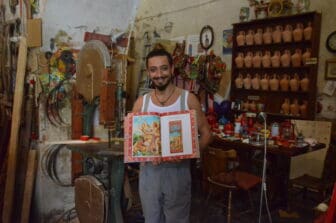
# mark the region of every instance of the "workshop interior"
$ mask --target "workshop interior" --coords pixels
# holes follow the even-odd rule
[[[163,48],[172,55],[174,69],[172,80],[175,85],[196,95],[210,127],[213,139],[209,147],[201,151],[192,143],[192,151],[183,153],[181,157],[191,160],[192,191],[190,223],[225,222],[277,222],[295,223],[299,222],[336,223],[336,17],[334,0],[315,1],[309,0],[187,0],[183,1],[143,0],[83,0],[79,1],[59,0],[0,0],[0,222],[7,223],[66,223],[145,223],[138,191],[140,162],[151,160],[148,151],[136,150],[135,145],[142,136],[134,134],[135,118],[144,118],[131,112],[137,98],[153,90],[153,85],[148,75],[146,57],[151,50]],[[194,122],[192,112],[184,115]],[[197,141],[197,130],[190,141]],[[165,136],[163,126],[161,132],[161,142]]]

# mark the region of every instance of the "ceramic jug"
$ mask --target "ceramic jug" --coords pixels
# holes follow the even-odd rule
[[[290,105],[290,114],[295,116],[299,115],[299,108],[298,99],[294,98],[296,99],[293,99],[293,103],[291,104]]]
[[[263,40],[263,32],[262,28],[258,28],[255,34],[254,35],[254,41],[255,45],[261,45]]]
[[[243,87],[243,78],[242,74],[238,74],[238,75],[235,80],[235,84],[236,88],[240,88],[239,89]]]
[[[302,64],[305,65],[306,65],[307,58],[308,60],[311,56],[311,50],[312,49],[308,48],[306,50],[302,55]]]
[[[290,50],[287,49],[283,51],[285,52],[281,55],[280,59],[282,67],[288,67],[290,66],[291,58]]]
[[[236,57],[235,59],[235,63],[237,68],[242,68],[244,65],[244,58],[243,53],[239,52]]]
[[[312,27],[311,22],[308,22],[307,27],[305,27],[303,31],[304,39],[304,40],[308,41],[311,40],[312,32]]]
[[[289,98],[285,98],[283,104],[281,106],[281,113],[288,115],[290,111],[290,102]]]
[[[282,38],[283,42],[287,43],[292,42],[292,25],[288,24],[287,24],[282,32]]]
[[[295,52],[291,57],[291,62],[293,67],[300,67],[301,65],[302,56],[301,49],[297,48],[295,51]]]
[[[282,33],[283,29],[281,25],[277,25],[273,31],[272,33],[272,37],[273,43],[281,43],[282,35]]]
[[[272,28],[268,26],[268,27],[265,28],[263,35],[263,43],[266,44],[271,44],[272,42]]]
[[[299,87],[299,78],[298,74],[295,73],[292,78],[291,78],[289,82],[290,90],[294,92],[298,91]]]
[[[304,79],[303,77],[300,81],[300,85],[301,91],[306,92],[309,90],[309,82],[310,82],[307,76],[307,74],[305,74]]]
[[[269,50],[266,50],[262,58],[262,66],[265,68],[269,68],[271,65],[271,54]]]
[[[254,31],[251,29],[249,29],[247,33],[245,38],[246,44],[247,45],[253,45],[254,43]]]
[[[260,86],[260,79],[259,74],[255,74],[255,75],[251,81],[252,87],[254,90],[259,90]]]
[[[260,80],[260,85],[262,90],[268,90],[269,88],[269,79],[267,74],[264,74],[263,78]]]
[[[272,67],[280,67],[280,51],[276,50],[271,58],[271,61]]]
[[[304,100],[302,106],[301,104],[299,108],[300,112],[300,113],[302,117],[306,117],[307,115],[307,111],[308,101],[306,100]]]
[[[256,112],[257,109],[255,101],[252,100],[249,105],[249,110],[253,112]]]
[[[303,37],[303,24],[301,23],[297,23],[295,29],[293,31],[293,38],[294,42],[298,42],[302,41]]]
[[[245,78],[243,80],[243,85],[245,89],[251,89],[251,78],[250,74],[247,74]]]
[[[255,54],[252,59],[253,67],[256,68],[260,68],[261,66],[261,51],[256,51]]]
[[[245,32],[243,31],[239,31],[237,36],[236,37],[237,46],[241,46],[245,45]]]
[[[249,101],[247,100],[245,101],[243,101],[242,108],[244,111],[248,111],[249,109]]]
[[[249,51],[244,58],[244,64],[246,68],[251,68],[252,66],[252,61],[253,53],[250,51]]]
[[[271,91],[278,91],[279,87],[279,81],[275,73],[273,76],[269,81],[269,87]]]
[[[289,78],[287,74],[284,74],[280,81],[280,83],[279,83],[281,91],[288,91],[289,89]]]

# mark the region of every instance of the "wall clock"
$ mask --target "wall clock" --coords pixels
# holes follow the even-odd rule
[[[212,27],[208,25],[207,25],[203,27],[200,33],[200,42],[201,46],[204,50],[208,50],[213,44],[214,40],[214,33]]]
[[[335,31],[331,33],[330,33],[327,38],[326,43],[326,47],[328,50],[329,51],[333,53],[336,53],[336,31]]]

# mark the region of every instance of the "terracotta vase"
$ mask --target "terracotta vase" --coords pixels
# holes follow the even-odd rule
[[[244,64],[246,68],[251,68],[252,66],[252,61],[253,53],[250,51],[249,51],[244,58]]]
[[[265,68],[269,68],[271,65],[271,54],[269,50],[266,50],[262,58],[262,66]]]
[[[309,90],[309,83],[310,81],[306,73],[305,77],[300,80],[300,85],[301,91],[306,92]]]
[[[295,29],[293,31],[293,38],[294,42],[299,42],[303,40],[303,24],[301,23],[297,23]]]
[[[290,105],[290,114],[296,116],[300,115],[299,114],[299,108],[298,99],[294,98],[296,99],[293,99],[293,103],[291,104]]]
[[[249,45],[250,46],[254,44],[254,31],[251,29],[249,29],[245,37],[246,45]]]
[[[281,25],[277,25],[273,31],[272,33],[272,37],[273,43],[281,43],[282,35],[282,33],[283,29]]]
[[[261,51],[257,51],[256,53],[255,51],[255,54],[252,59],[253,67],[256,68],[260,68],[261,66]]]
[[[258,28],[255,34],[254,35],[254,41],[255,45],[261,45],[263,42],[263,32],[262,28]]]
[[[290,111],[290,102],[289,98],[285,98],[283,104],[281,106],[281,113],[288,115]]]
[[[279,83],[281,91],[288,91],[289,89],[289,78],[287,74],[284,74]]]
[[[245,89],[251,89],[251,78],[250,74],[247,74],[245,78],[243,80],[243,85]]]
[[[292,78],[291,78],[289,82],[290,90],[294,92],[298,91],[299,87],[299,79],[298,74],[295,73]]]
[[[287,43],[292,42],[292,25],[288,24],[287,24],[281,34],[282,34],[282,38],[283,42]]]
[[[237,46],[241,46],[245,45],[245,32],[243,31],[239,31],[237,36],[236,37]]]
[[[291,62],[293,67],[299,67],[301,66],[302,56],[301,49],[297,48],[295,51],[295,52],[291,57]]]
[[[237,88],[241,89],[243,86],[243,78],[242,74],[238,74],[238,75],[235,80],[235,84],[236,88]]]
[[[247,111],[249,110],[249,101],[247,100],[245,101],[243,101],[243,103],[242,110]]]
[[[307,115],[307,111],[308,101],[306,100],[304,100],[302,105],[299,106],[300,113],[302,117],[306,117]]]
[[[269,88],[269,79],[267,74],[264,74],[263,78],[260,80],[260,86],[262,90],[268,90]]]
[[[275,73],[273,76],[269,81],[269,87],[271,91],[278,91],[279,89],[279,80],[276,75]]]
[[[304,40],[308,41],[311,40],[312,32],[312,27],[311,22],[308,22],[307,27],[304,28],[303,32]]]
[[[257,107],[255,101],[252,100],[249,105],[249,110],[253,112],[256,112],[257,111]]]
[[[260,86],[260,78],[259,74],[254,74],[256,75],[252,78],[251,82],[252,86],[252,89],[257,90],[259,90]]]
[[[280,67],[280,51],[276,50],[271,58],[271,61],[272,67]]]
[[[268,26],[268,27],[265,28],[263,35],[263,43],[266,44],[271,44],[272,42],[272,28]]]
[[[244,65],[244,58],[243,53],[239,52],[235,59],[235,63],[237,68],[242,68]]]
[[[291,58],[290,50],[284,50],[284,52],[281,56],[280,59],[282,68],[283,67],[288,67],[290,66]]]
[[[305,65],[306,65],[307,58],[308,60],[311,56],[311,50],[312,49],[308,48],[306,50],[302,55],[302,64]]]

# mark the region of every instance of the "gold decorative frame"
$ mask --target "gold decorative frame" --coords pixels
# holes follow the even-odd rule
[[[328,80],[336,80],[336,58],[332,58],[334,59],[327,59],[325,65],[325,79]]]

